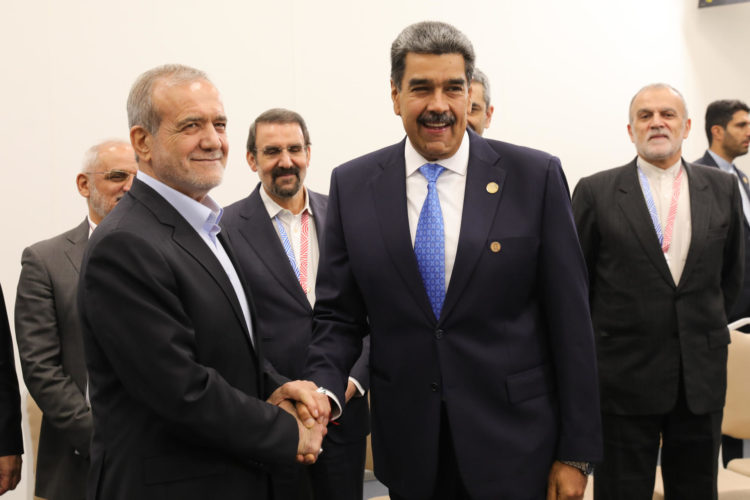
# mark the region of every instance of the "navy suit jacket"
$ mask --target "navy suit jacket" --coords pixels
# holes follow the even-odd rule
[[[743,216],[743,231],[745,243],[744,268],[744,272],[743,285],[738,297],[728,316],[729,322],[750,316],[750,250],[750,226],[747,222],[747,218]],[[718,168],[718,165],[707,150],[704,156],[694,161],[694,163]]]
[[[264,401],[280,381],[267,371],[260,350],[262,341],[256,333],[253,346],[237,296],[220,262],[190,224],[157,192],[136,178],[131,189],[93,233],[85,253],[78,290],[78,302],[87,360],[94,425],[87,495],[89,500],[149,500],[225,498],[267,498],[268,477],[263,464],[294,463],[299,435],[297,423],[288,413]],[[231,260],[232,248],[222,241]],[[245,288],[251,310],[250,291]]]
[[[225,208],[221,223],[231,240],[240,269],[252,292],[256,311],[256,323],[263,342],[265,356],[279,373],[291,379],[299,379],[303,377],[308,348],[312,334],[312,308],[295,275],[260,195],[261,184],[247,197]],[[327,440],[338,442],[350,442],[364,438],[369,432],[369,410],[366,398],[357,397],[350,400],[342,417],[328,427]],[[329,197],[307,189],[319,244],[324,240],[324,225]],[[351,374],[365,389],[369,390],[369,337],[362,353],[352,369]]]
[[[348,371],[359,355],[362,337],[371,330],[371,398],[373,450],[376,476],[395,492],[408,497],[427,497],[431,492],[437,470],[441,404],[447,411],[460,472],[469,494],[475,499],[544,498],[549,468],[555,459],[598,461],[601,457],[601,433],[593,336],[589,313],[586,271],[574,226],[567,185],[558,159],[543,152],[484,139],[469,130],[470,152],[458,250],[440,318],[435,317],[424,289],[410,237],[406,200],[404,141],[346,163],[333,171],[323,253],[319,269],[314,334],[308,369],[313,381],[343,397]],[[487,187],[496,182],[498,191]]]

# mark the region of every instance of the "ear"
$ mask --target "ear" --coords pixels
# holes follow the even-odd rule
[[[691,119],[688,118],[686,122],[684,131],[683,135],[683,139],[687,139],[690,131],[691,129]]]
[[[246,159],[248,164],[253,172],[257,172],[258,168],[257,169],[257,164],[255,156],[252,151],[248,151],[246,154]]]
[[[133,126],[130,131],[130,136],[131,144],[135,152],[136,158],[150,165],[151,160],[153,139],[151,135],[146,129],[139,125]]]
[[[627,130],[632,143],[635,143],[635,139],[634,134],[632,128],[630,124],[627,125]]]
[[[79,193],[84,197],[88,199],[90,195],[89,179],[87,175],[83,173],[79,173],[76,178],[76,182]]]
[[[400,116],[401,114],[400,110],[399,95],[400,93],[395,84],[391,78],[390,82],[391,86],[391,95],[393,103],[394,111],[395,114]]]
[[[487,116],[485,128],[489,128],[491,123],[492,118],[494,111],[494,106],[491,106],[487,109],[486,114],[486,118]]]
[[[307,149],[307,166],[308,168],[311,160],[311,147],[308,145],[306,149]]]
[[[717,124],[718,125],[713,125],[710,130],[711,130],[712,135],[713,139],[712,144],[716,142],[717,140],[719,141],[723,141],[723,138],[725,129],[719,125]]]

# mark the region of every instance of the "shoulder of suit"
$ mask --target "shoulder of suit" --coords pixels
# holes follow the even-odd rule
[[[709,180],[714,180],[718,182],[734,183],[736,178],[734,175],[719,168],[702,164],[686,162],[694,176],[699,176]]]
[[[620,177],[627,174],[635,167],[635,160],[632,161],[624,165],[612,168],[606,169],[584,177],[580,179],[579,183],[583,183],[585,184],[592,183],[592,184],[609,182],[622,178]]]
[[[547,162],[556,157],[550,153],[537,149],[492,139],[478,138],[488,145],[497,153],[503,157],[516,157],[523,158],[524,161],[534,160],[542,162]]]
[[[403,161],[404,153],[404,148],[405,140],[400,142],[371,152],[348,161],[335,168],[339,172],[344,171],[373,168],[377,167],[385,161],[390,161],[391,158],[401,158]]]
[[[58,252],[60,248],[70,246],[70,241],[74,241],[87,240],[89,229],[88,220],[84,219],[82,223],[73,228],[50,238],[34,243],[27,248],[35,253],[46,254],[50,252]]]

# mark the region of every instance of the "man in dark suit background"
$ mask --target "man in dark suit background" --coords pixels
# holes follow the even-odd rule
[[[466,128],[475,53],[469,40],[451,25],[433,21],[408,26],[391,47],[391,94],[395,113],[401,117],[407,139],[334,169],[318,281],[313,334],[308,370],[312,380],[343,402],[348,372],[359,356],[363,337],[371,331],[370,370],[373,450],[376,476],[388,487],[391,499],[499,499],[582,498],[590,465],[600,458],[600,423],[593,337],[589,315],[585,264],[578,244],[566,182],[558,159],[542,152],[482,138]]]
[[[247,144],[247,160],[252,170],[258,173],[261,182],[248,197],[225,208],[222,224],[232,240],[241,273],[251,288],[257,314],[256,323],[262,336],[265,356],[282,375],[295,380],[302,377],[312,332],[312,319],[319,254],[319,243],[323,237],[328,198],[305,187],[304,182],[311,157],[310,136],[305,121],[298,113],[284,109],[271,109],[259,115],[250,126]],[[324,452],[315,464],[308,467],[292,466],[273,475],[274,499],[361,500],[363,495],[363,478],[367,435],[369,431],[369,410],[365,393],[369,385],[368,357],[370,349],[364,349],[351,372],[346,393],[346,409],[342,417],[329,425],[323,444]]]
[[[651,499],[660,440],[662,473],[667,498],[705,500],[717,497],[716,483],[722,412],[725,392],[728,335],[727,313],[742,286],[742,219],[739,190],[734,178],[716,169],[690,164],[681,159],[682,143],[691,129],[683,96],[666,84],[652,84],[641,89],[631,101],[628,131],[639,155],[629,164],[581,179],[573,194],[573,209],[590,277],[592,317],[597,344],[604,434],[604,461],[596,468],[595,499]]]
[[[129,143],[120,141],[105,141],[90,148],[86,153],[82,170],[75,179],[79,192],[87,200],[88,216],[76,227],[50,239],[39,242],[24,249],[15,305],[15,328],[24,380],[31,396],[43,412],[37,458],[35,496],[51,500],[84,500],[92,424],[91,410],[86,399],[87,377],[76,299],[80,265],[90,233],[114,207],[130,188],[137,169],[133,150]]]
[[[488,77],[481,71],[477,68],[474,68],[474,73],[472,77],[471,88],[472,92],[471,105],[470,109],[467,114],[467,123],[475,132],[481,136],[490,125],[494,111],[494,106],[491,105],[491,96],[490,83]]]
[[[90,500],[245,498],[269,498],[267,464],[313,461],[318,454],[329,410],[327,398],[315,392],[314,384],[298,382],[281,385],[282,379],[270,370],[262,355],[262,335],[255,324],[251,298],[236,270],[231,246],[219,233],[221,209],[207,193],[222,180],[227,155],[226,118],[218,91],[203,72],[182,65],[167,65],[145,72],[133,85],[128,100],[130,136],[140,170],[130,192],[94,232],[84,256],[78,298],[89,376],[94,425],[87,495]],[[310,411],[298,413],[289,399],[302,400]]]
[[[729,314],[729,322],[750,316],[750,244],[750,181],[747,175],[734,165],[735,158],[747,154],[750,143],[750,109],[744,102],[737,100],[719,100],[711,103],[707,108],[705,116],[705,129],[709,146],[702,158],[696,159],[695,163],[719,168],[737,177],[743,208],[743,225],[745,241],[744,279],[740,295]],[[724,466],[732,459],[743,457],[743,441],[725,436],[722,439],[722,453]]]
[[[0,286],[0,496],[16,487],[21,477],[23,445],[23,440],[21,426],[21,413],[19,387],[16,375],[11,334],[3,294]]]

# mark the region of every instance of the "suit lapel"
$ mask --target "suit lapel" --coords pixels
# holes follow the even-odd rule
[[[217,258],[198,234],[174,207],[155,191],[147,185],[136,179],[130,191],[131,195],[135,197],[142,203],[149,208],[161,224],[172,228],[172,238],[175,242],[179,246],[202,266],[210,277],[220,288],[230,302],[238,320],[252,349],[245,319],[238,298],[230,281],[224,269]]]
[[[690,195],[691,239],[686,261],[681,275],[680,284],[684,283],[692,270],[695,266],[705,245],[712,205],[712,198],[709,193],[707,184],[697,171],[689,164],[683,161],[683,165],[688,175],[688,188]]]
[[[445,317],[459,300],[482,253],[486,251],[485,244],[501,199],[502,199],[506,170],[501,164],[501,158],[487,143],[478,136],[470,132],[470,151],[461,224],[456,257],[441,316]],[[493,182],[499,186],[495,193],[489,193],[486,186]]]
[[[634,159],[621,174],[616,191],[616,201],[641,245],[645,253],[668,284],[675,288],[674,281],[663,254],[648,210],[638,178],[636,163]]]
[[[88,239],[89,233],[89,226],[88,219],[84,219],[84,221],[75,228],[67,238],[69,245],[65,250],[65,255],[77,273],[80,273],[80,268]]]
[[[240,211],[240,215],[245,222],[238,229],[240,235],[254,250],[257,256],[269,270],[283,288],[303,306],[309,308],[310,304],[299,283],[262,200],[259,192],[261,188],[260,183],[245,201]]]
[[[434,315],[421,277],[411,240],[406,202],[406,184],[404,150],[405,140],[390,149],[380,159],[381,172],[373,180],[373,194],[377,220],[384,244],[396,269],[406,284],[408,289],[427,317],[434,320]]]

